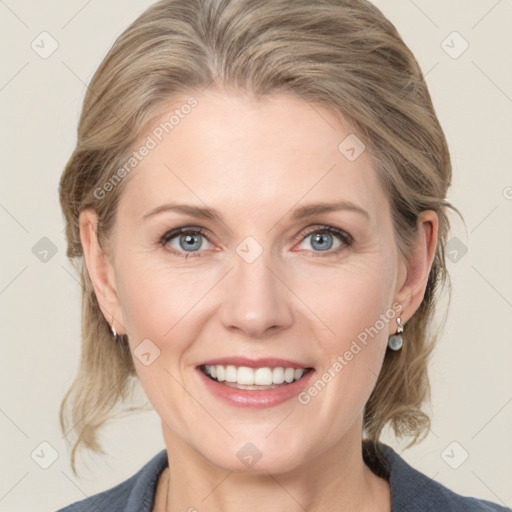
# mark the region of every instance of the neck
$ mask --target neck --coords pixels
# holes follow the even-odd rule
[[[338,511],[387,512],[391,510],[390,490],[388,482],[374,474],[365,464],[362,457],[361,441],[349,442],[345,439],[326,453],[306,461],[289,471],[272,474],[264,470],[258,473],[242,473],[225,470],[212,464],[190,446],[166,431],[165,436],[170,468],[163,473],[159,487],[155,511],[194,510],[224,512],[234,512],[243,507],[252,510],[301,512],[313,510],[317,512]]]

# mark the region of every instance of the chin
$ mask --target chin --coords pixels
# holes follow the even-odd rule
[[[252,474],[264,474],[268,473],[275,474],[288,472],[297,468],[301,462],[301,457],[297,456],[304,453],[304,449],[293,448],[295,443],[271,442],[263,435],[259,437],[253,436],[254,441],[247,441],[245,436],[243,442],[232,439],[224,446],[217,444],[213,450],[198,450],[210,463],[224,470],[237,473]]]

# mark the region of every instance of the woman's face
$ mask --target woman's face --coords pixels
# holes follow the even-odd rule
[[[351,133],[331,112],[287,95],[276,95],[259,102],[242,95],[210,92],[196,96],[197,105],[165,134],[161,127],[180,103],[173,104],[140,140],[155,142],[130,175],[118,207],[111,277],[119,302],[111,306],[118,332],[127,333],[141,384],[162,421],[164,436],[168,444],[185,446],[218,467],[236,471],[282,471],[292,469],[323,454],[334,453],[347,439],[360,440],[363,409],[379,374],[389,335],[396,332],[399,308],[411,317],[410,290],[403,286],[408,269],[399,256],[393,234],[389,205],[366,153]],[[215,366],[217,374],[244,382],[297,377],[295,372],[285,367],[311,369],[293,385],[285,382],[270,390],[244,390],[208,378],[201,369],[204,364]],[[346,202],[356,207],[313,211],[310,205],[334,205]]]

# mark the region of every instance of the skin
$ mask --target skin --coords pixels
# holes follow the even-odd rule
[[[132,171],[120,201],[110,256],[100,251],[95,234],[96,215],[91,209],[80,214],[80,227],[85,259],[103,313],[120,334],[127,333],[132,350],[147,337],[160,349],[160,355],[148,367],[133,357],[141,385],[159,415],[170,465],[170,486],[167,469],[159,480],[154,510],[184,510],[229,512],[241,509],[275,511],[391,511],[389,484],[366,467],[361,455],[362,411],[377,379],[390,336],[397,331],[396,314],[317,396],[303,406],[295,398],[266,409],[240,408],[223,403],[206,391],[194,368],[202,361],[220,356],[281,357],[307,362],[320,376],[367,326],[371,326],[398,301],[403,325],[421,305],[437,242],[438,218],[434,211],[423,212],[418,222],[417,248],[408,259],[400,257],[393,232],[389,205],[365,151],[352,163],[337,148],[353,130],[331,111],[281,93],[259,102],[241,93],[211,90],[196,96],[199,105]],[[347,210],[325,213],[292,222],[291,211],[308,203],[349,200],[367,211],[369,217]],[[144,213],[171,201],[218,209],[225,222],[197,218],[171,211],[142,220]],[[157,242],[170,228],[200,226],[206,230],[208,239],[197,234],[201,257],[190,254],[177,236],[165,246]],[[306,228],[320,224],[346,230],[355,240],[351,246],[335,235],[317,245]],[[256,239],[264,252],[249,265],[235,250],[248,235]],[[236,454],[249,441],[263,454],[255,465],[246,468]],[[155,126],[182,102],[163,112]]]

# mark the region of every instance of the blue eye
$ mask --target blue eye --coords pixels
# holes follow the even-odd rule
[[[202,235],[190,234],[181,234],[178,239],[179,244],[182,249],[194,251],[201,249],[202,241],[199,237],[202,237]]]
[[[204,231],[200,228],[179,228],[168,232],[162,237],[161,242],[163,246],[176,239],[177,244],[170,246],[175,250],[171,252],[185,252],[185,257],[188,257],[190,253],[199,252],[202,247],[203,249],[203,241],[208,240]],[[196,256],[201,256],[201,254],[197,254]]]
[[[306,250],[315,256],[329,256],[337,253],[353,244],[353,239],[351,235],[344,231],[330,226],[320,225],[311,227],[308,232],[298,237],[298,240],[304,241],[312,237],[310,244],[312,248]],[[202,228],[189,226],[175,229],[164,234],[160,240],[160,244],[165,247],[169,245],[171,249],[170,252],[186,258],[190,255],[200,257],[203,250],[207,248],[209,240],[205,232]],[[333,241],[337,238],[339,242],[337,246],[333,248]]]
[[[316,250],[323,251],[331,249],[333,245],[333,235],[330,233],[326,233],[316,232],[312,235],[308,235],[305,239],[312,237],[310,245]]]
[[[324,254],[314,254],[324,252],[326,256],[340,252],[345,247],[349,247],[354,243],[351,235],[339,229],[329,226],[315,226],[308,231],[302,239],[306,240],[312,236],[310,245],[313,249],[312,253],[316,256],[324,256]],[[333,244],[333,239],[337,238],[342,241],[332,250]]]

